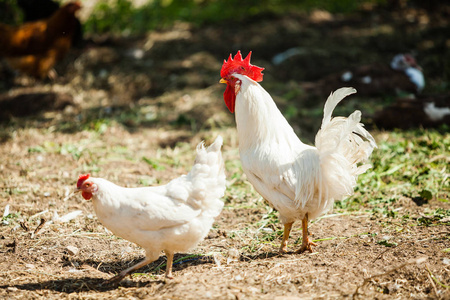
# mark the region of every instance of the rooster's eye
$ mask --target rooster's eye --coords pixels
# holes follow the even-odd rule
[[[86,183],[86,187],[90,187],[90,183]]]
[[[242,65],[241,68],[240,66],[241,70],[245,71],[245,69]]]

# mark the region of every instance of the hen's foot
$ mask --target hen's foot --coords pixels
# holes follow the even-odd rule
[[[105,281],[105,284],[117,284],[128,274],[124,274],[120,273],[119,274]]]
[[[288,249],[287,248],[287,244],[292,226],[293,224],[293,222],[289,223],[284,224],[284,228],[283,239],[280,246],[279,253],[280,254],[286,254]]]
[[[118,283],[125,277],[129,274],[131,274],[136,270],[150,263],[156,259],[148,258],[147,256],[144,260],[133,266],[127,269],[122,271],[117,275],[106,281],[107,284],[114,284]]]
[[[306,239],[302,244],[301,248],[295,252],[298,253],[302,253],[306,251],[309,251],[311,253],[313,252],[312,247],[313,246],[317,246],[317,244],[313,242],[308,239]]]
[[[287,253],[287,246],[285,246],[281,245],[279,249],[279,254],[282,255]]]

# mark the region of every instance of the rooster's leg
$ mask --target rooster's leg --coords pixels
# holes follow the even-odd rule
[[[173,263],[174,253],[169,251],[163,251],[166,253],[167,259],[166,270],[165,277],[171,279],[173,279],[174,278],[172,274],[172,267]]]
[[[280,254],[283,254],[287,252],[287,244],[292,226],[293,224],[293,222],[288,223],[284,224],[284,229],[283,238],[279,251]]]
[[[120,273],[110,279],[106,281],[107,284],[116,283],[120,282],[121,280],[129,274],[130,274],[134,271],[150,263],[156,259],[146,258],[144,260],[133,266],[120,272]]]
[[[312,246],[317,246],[316,243],[313,242],[309,240],[308,231],[308,215],[306,212],[305,216],[302,221],[302,244],[301,248],[296,252],[298,253],[302,253],[307,250],[312,253]]]

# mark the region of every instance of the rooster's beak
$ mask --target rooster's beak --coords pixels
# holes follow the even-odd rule
[[[77,188],[74,188],[73,193],[76,193],[81,192],[81,189]]]
[[[220,78],[222,79],[218,82],[227,84],[228,83],[227,80],[226,80],[222,78]]]

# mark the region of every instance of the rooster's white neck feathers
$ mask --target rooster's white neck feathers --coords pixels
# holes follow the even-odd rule
[[[297,147],[301,147],[302,143],[298,139],[294,131],[277,107],[271,96],[256,82],[244,75],[238,74],[233,74],[233,76],[239,79],[241,85],[236,98],[236,104],[235,115],[237,128],[239,139],[239,148],[243,149],[267,143],[271,143],[286,140],[290,140]]]

